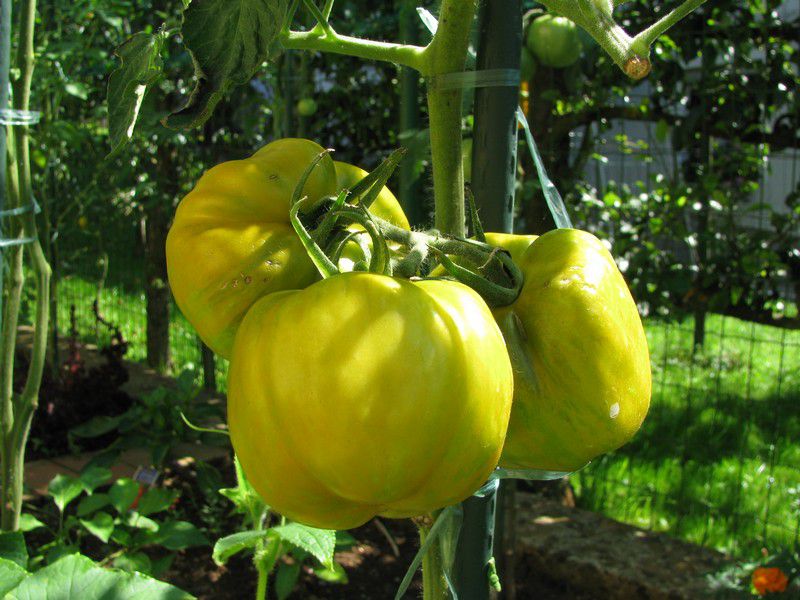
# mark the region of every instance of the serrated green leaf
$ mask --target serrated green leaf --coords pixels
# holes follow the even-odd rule
[[[19,530],[23,532],[34,531],[32,530],[38,529],[45,526],[45,524],[37,518],[32,515],[25,513],[20,516]]]
[[[121,66],[112,73],[109,79],[107,97],[109,109],[109,134],[112,148],[110,156],[119,152],[132,137],[143,99],[148,87],[161,76],[163,63],[160,54],[165,37],[163,33],[152,34],[141,32],[132,36],[115,51],[122,62]]]
[[[230,557],[246,549],[255,547],[258,542],[266,537],[267,531],[245,531],[233,534],[220,539],[215,543],[212,555],[214,562],[219,565],[224,565]]]
[[[74,477],[58,473],[48,485],[48,492],[53,498],[55,503],[62,513],[66,506],[76,498],[83,492],[83,485],[80,480]]]
[[[16,563],[0,557],[0,597],[4,597],[10,591],[17,587],[28,575],[27,571]]]
[[[18,565],[23,568],[27,568],[28,554],[26,544],[22,532],[4,532],[0,534],[0,558],[8,560]]]
[[[166,126],[177,128],[188,128],[201,125],[209,118],[215,107],[229,90],[250,81],[255,73],[269,57],[274,43],[278,36],[287,13],[288,0],[193,0],[184,11],[182,31],[184,43],[192,57],[197,80],[196,85],[183,109],[169,116],[165,121]]]
[[[81,525],[90,533],[105,543],[107,543],[114,529],[114,519],[110,514],[101,511],[93,515],[91,519],[80,519]]]
[[[295,586],[299,577],[301,566],[299,562],[294,562],[290,564],[286,563],[281,563],[277,570],[275,578],[275,590],[278,600],[284,600],[289,597]]]
[[[128,477],[117,480],[110,488],[108,494],[110,500],[115,509],[122,515],[132,506],[139,494],[139,484]]]
[[[186,600],[194,597],[180,589],[138,573],[131,573],[99,567],[90,558],[76,554],[65,557],[33,574],[24,580],[6,595],[6,600],[97,600],[113,598],[115,600]]]
[[[327,567],[332,567],[336,536],[335,531],[319,529],[293,522],[288,524],[272,528],[270,531],[285,541],[310,553],[321,563]]]
[[[85,517],[106,506],[111,504],[108,494],[99,493],[84,498],[79,502],[76,513],[78,517]]]

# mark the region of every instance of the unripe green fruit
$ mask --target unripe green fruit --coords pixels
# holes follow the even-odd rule
[[[534,20],[528,28],[526,38],[526,45],[541,64],[556,68],[564,68],[577,62],[581,55],[582,47],[576,25],[567,18],[547,14]]]
[[[297,103],[296,107],[297,111],[300,116],[305,117],[312,116],[317,110],[317,104],[315,100],[311,98],[301,98]]]

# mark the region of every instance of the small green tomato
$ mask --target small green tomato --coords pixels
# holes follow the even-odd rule
[[[532,21],[527,31],[526,38],[526,45],[541,64],[555,68],[565,68],[577,62],[581,55],[582,49],[582,44],[575,24],[567,18],[546,14]]]
[[[303,117],[308,117],[313,115],[317,110],[317,104],[315,100],[311,98],[302,98],[297,102],[296,109],[299,115]]]

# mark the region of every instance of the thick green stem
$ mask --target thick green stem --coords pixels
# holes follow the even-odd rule
[[[13,358],[16,342],[16,329],[20,300],[19,295],[10,297],[7,315],[13,318],[5,323],[2,378],[3,454],[2,527],[6,530],[18,529],[22,501],[25,449],[32,419],[38,404],[38,396],[45,363],[50,304],[49,297],[51,271],[38,237],[35,213],[31,209],[22,218],[22,236],[34,240],[30,245],[32,267],[36,277],[37,288],[33,342],[29,367],[23,392],[13,399]],[[17,66],[21,75],[13,85],[15,109],[29,111],[34,61],[33,39],[36,13],[36,0],[27,0],[21,5],[19,41],[17,52]],[[15,205],[22,206],[33,201],[30,164],[29,132],[27,126],[21,126],[15,136],[15,161],[17,182]],[[21,277],[21,248],[17,248],[20,253],[14,266],[15,272],[19,269],[19,276],[12,274],[16,286]]]
[[[435,79],[429,82],[428,103],[434,185],[435,217],[435,227],[446,233],[461,237],[465,234],[464,182],[461,146],[462,89],[442,89],[436,86]],[[475,3],[471,0],[443,0],[439,16],[439,25],[433,40],[425,51],[425,58],[428,66],[426,75],[434,76],[463,71],[466,59],[471,25],[475,14]]]
[[[424,64],[423,57],[424,48],[416,46],[381,42],[342,35],[334,32],[326,33],[316,28],[306,32],[288,31],[281,36],[281,45],[287,49],[291,49],[321,51],[358,57],[370,60],[377,60],[391,62],[423,71]]]
[[[585,29],[604,49],[625,73],[636,80],[648,75],[650,68],[649,57],[649,48],[659,36],[705,2],[705,0],[687,0],[653,25],[635,36],[631,37],[615,22],[612,15],[605,12],[593,0],[541,0],[548,9],[563,14]]]
[[[423,587],[423,600],[446,600],[450,597],[444,574],[444,566],[441,541],[437,539],[431,543],[422,561]],[[431,525],[424,523],[418,525],[420,541],[420,545],[424,544],[431,530]]]
[[[0,110],[6,109],[8,105],[8,95],[10,67],[11,20],[12,16],[12,0],[0,0]],[[6,133],[7,127],[0,125],[0,213],[6,208],[7,178],[7,137]],[[0,247],[0,331],[2,331],[3,320],[3,298],[5,262],[3,256],[3,249]],[[4,219],[0,215],[0,239],[4,238]]]
[[[269,571],[265,567],[257,565],[258,577],[256,596],[255,595],[256,600],[266,600],[267,596]]]
[[[685,0],[683,3],[657,22],[634,37],[633,43],[648,47],[652,45],[658,37],[705,2],[707,0]]]

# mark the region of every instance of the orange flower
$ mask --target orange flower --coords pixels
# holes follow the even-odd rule
[[[774,567],[769,568],[761,567],[754,570],[752,577],[752,583],[758,594],[763,596],[769,592],[783,592],[787,588],[788,582],[788,578],[780,568]]]

